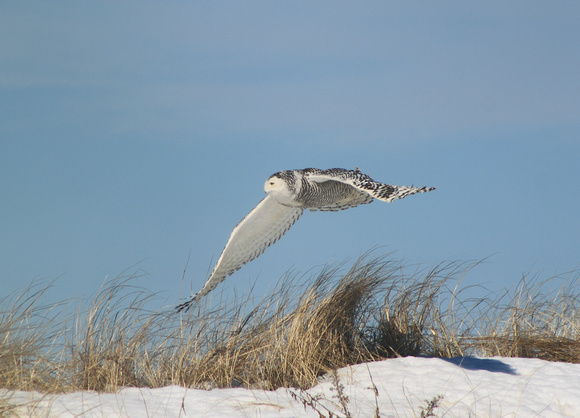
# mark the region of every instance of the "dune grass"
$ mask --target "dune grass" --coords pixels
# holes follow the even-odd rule
[[[412,268],[385,256],[374,257],[370,252],[349,266],[324,267],[313,279],[286,274],[267,297],[257,301],[250,296],[220,303],[206,298],[188,313],[177,314],[173,309],[151,310],[160,298],[134,286],[135,277],[121,277],[106,283],[92,300],[79,303],[76,310],[69,309],[71,302],[43,305],[43,294],[47,288],[32,286],[20,294],[0,300],[0,388],[15,390],[34,390],[47,393],[89,390],[112,392],[124,387],[161,387],[171,384],[202,388],[243,386],[270,389],[281,387],[307,388],[315,385],[320,375],[344,366],[398,356],[514,356],[580,363],[580,301],[578,272],[542,281],[537,277],[524,277],[513,291],[474,299],[463,298],[467,287],[461,287],[461,280],[477,263],[443,263],[429,269]],[[9,404],[0,398],[0,411]]]

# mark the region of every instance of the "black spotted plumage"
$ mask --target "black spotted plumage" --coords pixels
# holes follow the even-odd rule
[[[241,221],[235,227],[210,276],[201,290],[187,301],[177,307],[178,311],[187,311],[194,302],[211,291],[228,276],[263,253],[267,247],[276,242],[297,220],[305,210],[337,211],[369,203],[376,199],[388,202],[414,194],[431,191],[436,188],[398,186],[377,182],[357,168],[353,170],[337,168],[322,170],[314,168],[280,171],[270,176],[263,187],[268,195]]]

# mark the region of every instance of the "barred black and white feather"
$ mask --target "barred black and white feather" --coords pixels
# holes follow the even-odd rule
[[[201,290],[187,301],[177,307],[177,311],[187,311],[195,301],[212,291],[218,284],[245,264],[256,258],[288,231],[306,209],[313,211],[337,211],[369,203],[376,199],[388,202],[418,193],[431,191],[436,188],[398,186],[377,182],[358,169],[352,170],[337,168],[324,170],[309,168],[301,170],[293,170],[281,171],[270,176],[265,184],[264,189],[268,195],[235,227],[220,257],[209,278]]]

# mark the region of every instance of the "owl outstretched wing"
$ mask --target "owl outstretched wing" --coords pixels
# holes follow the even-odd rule
[[[187,311],[195,301],[210,292],[227,277],[239,269],[245,264],[253,260],[263,253],[265,249],[274,243],[287,232],[303,213],[304,208],[285,206],[277,203],[269,194],[245,217],[238,224],[233,230],[230,237],[209,278],[204,285],[202,289],[187,301],[177,306],[177,311]]]
[[[322,170],[310,168],[304,170],[304,176],[308,179],[322,186],[328,182],[338,182],[349,186],[353,188],[352,201],[339,202],[342,206],[351,207],[360,204],[369,203],[374,198],[383,201],[388,202],[418,193],[422,193],[435,190],[435,187],[427,187],[399,186],[382,183],[375,181],[369,176],[363,173],[359,170],[334,169]],[[332,208],[324,208],[323,210],[332,210]],[[366,201],[363,196],[367,196]],[[338,207],[339,210],[344,207]]]

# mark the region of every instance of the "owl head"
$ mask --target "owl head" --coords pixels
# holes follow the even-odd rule
[[[289,206],[296,206],[298,205],[295,200],[296,194],[296,175],[291,171],[281,171],[270,176],[266,181],[264,187],[264,191],[275,199],[278,203]]]

